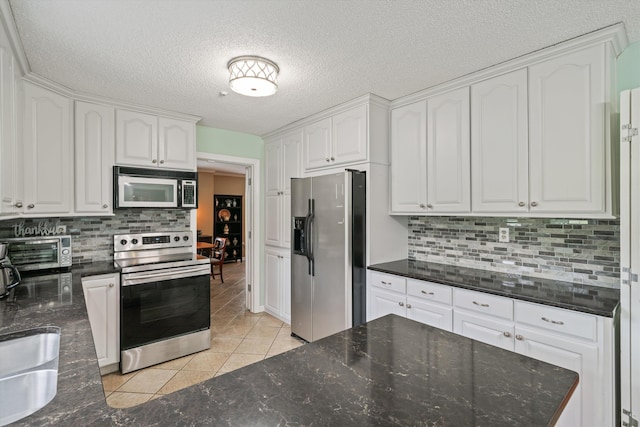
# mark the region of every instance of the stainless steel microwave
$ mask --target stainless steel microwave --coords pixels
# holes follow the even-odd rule
[[[71,267],[73,254],[72,249],[71,236],[67,235],[59,235],[57,236],[23,237],[19,238],[1,239],[4,242],[8,243],[8,255],[12,264],[17,267],[19,271],[47,270],[52,269]]]
[[[114,208],[197,208],[197,172],[162,170],[114,166]]]

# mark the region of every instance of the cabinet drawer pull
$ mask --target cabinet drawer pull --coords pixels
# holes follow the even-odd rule
[[[558,325],[564,325],[564,322],[562,321],[557,321],[549,319],[545,317],[541,317],[542,320],[546,322]]]
[[[330,162],[330,159],[329,158],[325,158],[326,163],[327,162]]]
[[[155,160],[154,158],[152,161],[153,164],[156,164],[157,162],[156,158]]]
[[[404,303],[403,302],[399,302],[399,306],[402,306],[400,307],[404,306]]]
[[[114,286],[113,282],[112,284],[111,282],[109,285],[110,288],[113,288]]]
[[[427,207],[431,209],[432,207],[433,209],[433,205],[431,204],[427,204]]]
[[[434,292],[426,292],[425,290],[421,290],[421,294],[422,293],[426,295],[434,295]]]
[[[160,160],[159,164],[160,162],[160,164],[164,164],[164,160]]]
[[[522,207],[525,206],[525,203],[523,202],[520,202],[519,201],[518,206]]]
[[[423,209],[425,208],[425,204],[420,204],[419,207]]]
[[[476,305],[482,307],[489,307],[489,304],[481,303],[475,302],[477,301],[472,301],[474,305]]]
[[[392,284],[389,282],[381,281],[381,284],[389,286]]]
[[[21,202],[17,202],[14,206],[17,208],[21,208],[23,207],[23,203]]]
[[[33,204],[29,204],[27,207],[27,208],[32,209],[36,206]]]
[[[507,331],[506,331],[502,333],[504,334],[503,335],[506,337],[511,337],[511,333]]]
[[[525,338],[521,335],[517,334],[518,335],[515,335],[516,340],[523,341],[524,339]]]
[[[408,309],[412,308],[411,304],[407,304],[406,307]]]
[[[333,157],[329,158],[332,160],[330,161],[335,161],[335,158]]]
[[[531,202],[531,206],[534,207],[535,207],[539,204],[536,202]]]

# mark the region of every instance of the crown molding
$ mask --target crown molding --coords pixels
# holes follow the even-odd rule
[[[31,71],[29,63],[24,51],[20,36],[18,32],[10,5],[8,0],[0,0],[0,19],[6,30],[13,53],[16,59],[22,75],[29,73]]]

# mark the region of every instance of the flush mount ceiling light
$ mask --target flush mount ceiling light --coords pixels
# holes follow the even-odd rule
[[[248,96],[256,97],[260,97],[272,95],[277,91],[277,76],[279,72],[278,66],[273,62],[267,59],[256,56],[241,56],[231,59],[227,64],[230,75],[229,80],[230,88],[237,93]]]

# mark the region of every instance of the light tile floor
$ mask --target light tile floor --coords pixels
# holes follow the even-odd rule
[[[304,343],[290,336],[290,326],[265,313],[251,313],[245,309],[245,296],[244,263],[233,263],[224,265],[225,284],[221,283],[218,274],[211,282],[211,349],[123,375],[118,373],[109,374],[102,377],[103,386],[108,406],[118,408],[131,407],[201,382],[297,347]]]

